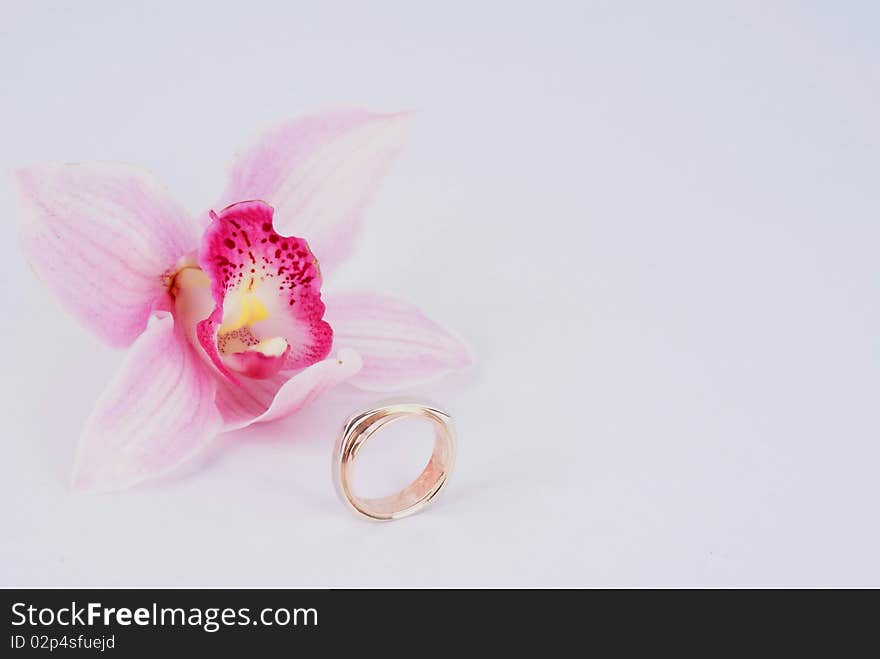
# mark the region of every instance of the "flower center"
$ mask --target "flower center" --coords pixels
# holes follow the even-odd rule
[[[224,363],[231,369],[253,377],[267,377],[278,370],[289,347],[287,340],[280,336],[265,335],[270,323],[263,323],[270,319],[270,312],[258,294],[260,282],[254,278],[247,285],[228,292],[224,298],[222,320],[216,336],[217,348]],[[175,300],[175,312],[190,341],[200,353],[204,353],[197,336],[197,325],[212,314],[215,306],[209,276],[199,266],[184,262],[175,274],[169,278],[169,291]]]

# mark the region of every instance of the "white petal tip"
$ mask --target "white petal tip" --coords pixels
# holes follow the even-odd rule
[[[338,365],[345,366],[353,372],[355,372],[361,368],[363,364],[360,354],[354,350],[349,348],[342,348],[337,353],[336,359]]]

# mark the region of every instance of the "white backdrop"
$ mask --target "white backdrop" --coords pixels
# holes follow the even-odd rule
[[[334,434],[346,415],[374,399],[343,389],[291,420],[226,436],[187,471],[119,495],[72,492],[67,484],[77,434],[94,400],[121,360],[61,312],[24,263],[14,232],[14,198],[8,176],[0,184],[5,233],[0,244],[4,355],[0,387],[0,585],[880,585],[878,369],[880,204],[880,50],[877,3],[529,3],[358,3],[252,2],[210,3],[3,3],[0,24],[2,169],[44,161],[126,160],[149,169],[196,213],[219,195],[233,150],[270,123],[317,108],[353,105],[379,110],[417,109],[415,137],[384,183],[355,256],[325,289],[362,288],[400,293],[469,339],[479,360],[474,372],[420,392],[452,411],[460,431],[460,459],[447,493],[423,514],[394,524],[374,525],[353,518],[335,498],[328,472]],[[375,451],[389,462],[388,483],[401,480],[425,446],[398,434]]]

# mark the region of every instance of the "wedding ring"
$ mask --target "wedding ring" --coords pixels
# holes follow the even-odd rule
[[[379,407],[354,415],[346,422],[336,444],[333,468],[334,481],[343,500],[356,514],[372,520],[387,521],[401,518],[417,512],[426,506],[437,494],[446,482],[453,467],[455,456],[455,438],[451,418],[447,413],[426,405],[407,403],[401,403]],[[363,498],[353,493],[351,486],[353,469],[359,450],[375,433],[388,424],[406,418],[425,418],[433,424],[435,432],[433,451],[427,464],[419,476],[400,492],[382,498]]]

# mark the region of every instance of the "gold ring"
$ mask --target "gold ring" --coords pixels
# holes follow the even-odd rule
[[[455,438],[451,418],[447,413],[426,405],[406,403],[383,406],[354,415],[345,424],[336,445],[333,469],[334,481],[343,500],[355,513],[372,520],[388,521],[408,516],[424,508],[437,494],[446,482],[453,467],[455,456]],[[425,418],[432,422],[435,432],[433,451],[427,464],[419,476],[399,493],[379,498],[360,498],[351,491],[351,479],[355,460],[360,449],[373,434],[386,425],[397,420],[411,417]]]

